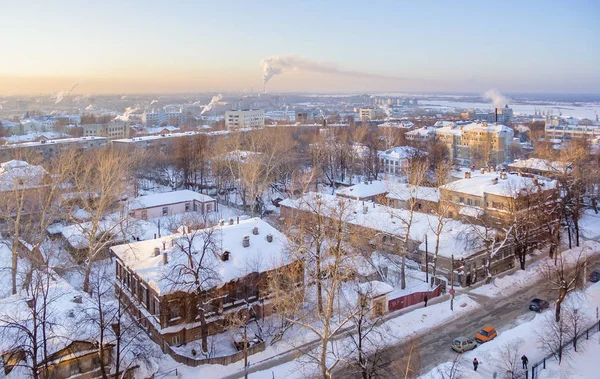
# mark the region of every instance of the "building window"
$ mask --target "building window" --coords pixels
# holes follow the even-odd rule
[[[168,214],[168,207],[163,207],[162,210],[162,214],[163,216],[167,216]]]
[[[153,314],[157,316],[161,315],[160,314],[160,302],[157,297],[154,297],[153,306]]]
[[[148,216],[147,214],[147,210],[142,210],[141,212],[141,216],[142,220],[147,220]]]
[[[179,345],[180,343],[180,337],[177,335],[176,335],[172,337],[172,345]]]
[[[185,212],[189,212],[191,207],[190,204],[191,203],[185,203]]]
[[[471,199],[467,199],[467,203],[469,206],[472,205],[472,200]]]
[[[459,197],[459,201],[461,204],[464,203],[464,197]]]
[[[173,302],[169,302],[170,319],[173,320],[173,319],[177,319],[180,317],[180,313],[179,304],[177,301],[171,301]]]
[[[212,203],[211,205],[210,203],[206,205],[206,211],[207,213],[212,212]]]

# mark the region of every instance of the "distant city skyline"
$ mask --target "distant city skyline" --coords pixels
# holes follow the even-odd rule
[[[580,1],[540,1],[489,3],[477,1],[465,1],[453,3],[384,1],[363,2],[334,0],[330,1],[182,1],[171,3],[160,1],[108,1],[89,3],[71,0],[52,2],[39,0],[3,1],[0,22],[2,33],[0,69],[0,95],[43,94],[68,90],[77,82],[72,94],[211,92],[262,92],[264,83],[263,76],[268,71],[267,92],[481,92],[495,87],[503,92],[600,93],[600,53],[597,47],[600,40],[600,26],[595,19],[600,12],[600,3]]]

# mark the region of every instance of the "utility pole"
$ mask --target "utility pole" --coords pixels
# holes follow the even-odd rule
[[[429,283],[428,266],[428,245],[427,234],[425,234],[425,264],[426,278],[426,282]]]
[[[454,256],[452,253],[451,260],[451,265],[450,282],[451,287],[450,292],[451,296],[450,307],[451,311],[453,311],[454,291]]]

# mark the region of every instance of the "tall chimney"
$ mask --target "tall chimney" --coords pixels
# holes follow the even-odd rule
[[[498,121],[498,108],[495,108],[495,122],[497,125]]]

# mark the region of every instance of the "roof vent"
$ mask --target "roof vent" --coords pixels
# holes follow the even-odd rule
[[[229,218],[228,223],[230,224],[228,225],[233,225],[234,223],[234,222],[233,218]]]
[[[163,252],[162,257],[162,261],[163,265],[167,265],[168,263],[168,256],[167,252]]]
[[[266,238],[267,240],[267,242],[271,243],[273,240],[273,235],[271,234],[267,234]]]
[[[221,260],[225,262],[229,260],[230,258],[230,254],[232,254],[228,251],[224,251],[221,256]]]
[[[155,257],[159,255],[160,255],[160,249],[159,247],[155,247],[154,250],[154,255]]]
[[[77,295],[73,297],[72,302],[75,303],[81,304],[82,302],[82,297],[81,295]]]
[[[492,184],[496,185],[497,183],[498,185],[498,177],[492,179]]]
[[[259,230],[257,226],[256,225],[253,229],[253,235],[257,235],[259,234]]]
[[[250,237],[249,235],[245,235],[243,238],[243,247],[249,247],[250,243]]]

